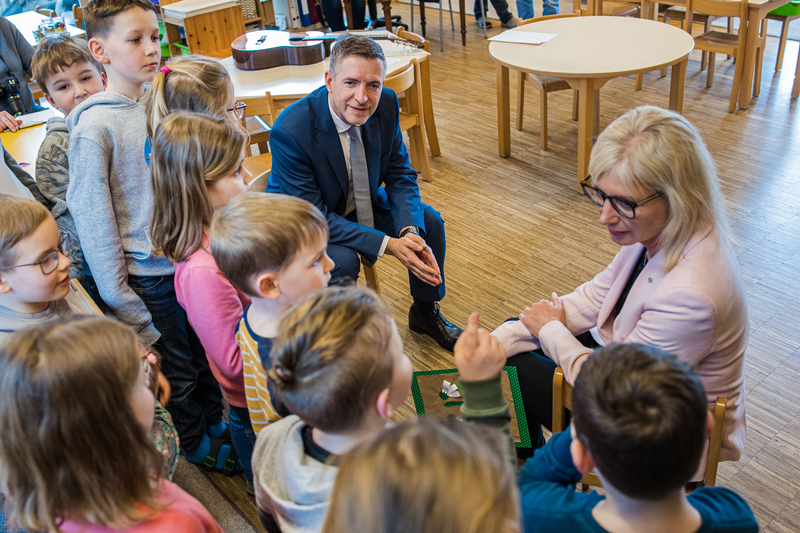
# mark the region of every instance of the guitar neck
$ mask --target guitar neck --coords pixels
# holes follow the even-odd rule
[[[288,39],[291,41],[334,41],[343,33],[329,33],[321,36],[292,36]],[[358,33],[357,35],[363,36],[375,40],[391,40],[394,36],[393,34],[383,33],[377,33],[373,34],[365,33]]]

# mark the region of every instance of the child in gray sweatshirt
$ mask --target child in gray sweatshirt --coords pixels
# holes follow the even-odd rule
[[[107,91],[95,94],[78,105],[66,119],[70,135],[67,203],[80,237],[85,259],[86,286],[92,296],[106,304],[116,317],[135,330],[144,346],[155,345],[163,355],[163,372],[173,389],[169,408],[187,458],[194,462],[201,462],[216,454],[201,443],[228,435],[227,427],[222,421],[222,406],[220,389],[210,370],[204,351],[176,298],[174,283],[174,268],[169,260],[153,251],[148,232],[153,200],[148,164],[145,158],[146,124],[144,105],[140,102],[147,84],[155,77],[160,59],[159,29],[154,5],[148,0],[94,0],[83,11],[91,53],[105,68],[108,79]]]

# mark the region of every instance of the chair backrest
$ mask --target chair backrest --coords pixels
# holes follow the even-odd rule
[[[405,39],[417,41],[423,43],[425,52],[430,52],[430,44],[428,40],[421,36],[417,34],[407,30],[406,31],[401,25],[397,30],[397,36]]]
[[[58,16],[57,15],[56,11],[36,6],[35,9],[36,12],[47,17],[54,18],[52,17]]]
[[[521,19],[520,25],[528,24],[542,21],[555,19],[575,17],[581,15],[581,10],[577,10],[572,13],[567,13],[551,15],[531,18],[523,20]]]
[[[416,77],[416,71],[418,63],[416,59],[412,59],[409,65],[401,71],[384,80],[384,86],[392,90],[396,93],[401,93],[405,91],[415,83]]]
[[[686,0],[687,16],[689,11],[708,15],[712,15],[722,17],[740,17],[742,21],[746,21],[748,17],[748,0],[742,0],[735,2],[728,0]]]
[[[259,116],[265,119],[265,120],[270,127],[277,117],[277,113],[271,93],[267,92],[262,96],[237,98],[237,100],[246,104],[245,115],[241,120],[243,127],[245,124],[245,117],[250,117]]]
[[[73,17],[75,20],[75,25],[81,29],[85,30],[85,26],[83,20],[83,10],[84,8],[74,4],[73,9]]]
[[[719,396],[714,404],[709,405],[709,410],[712,414],[714,419],[714,426],[709,442],[706,469],[704,480],[704,486],[709,487],[715,485],[723,432],[724,416],[726,408],[726,399]],[[565,430],[567,426],[567,411],[572,411],[572,399],[573,387],[565,379],[561,368],[556,368],[553,379],[553,393],[552,432],[556,433]],[[599,479],[594,473],[588,473],[583,476],[582,483],[594,486],[601,486]]]
[[[266,192],[269,177],[271,173],[271,170],[267,170],[256,177],[250,182],[249,187],[249,191],[256,192]]]

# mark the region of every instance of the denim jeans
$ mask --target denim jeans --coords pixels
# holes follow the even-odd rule
[[[128,285],[144,302],[151,314],[153,323],[161,335],[155,346],[162,355],[162,371],[173,389],[167,408],[171,415],[181,441],[181,447],[190,452],[195,451],[201,442],[206,427],[221,422],[223,409],[221,390],[210,369],[202,344],[189,323],[184,310],[177,301],[174,285],[174,276],[129,276]]]
[[[247,480],[252,486],[253,480],[251,461],[256,438],[255,432],[253,430],[250,421],[248,409],[233,406],[229,406],[229,415],[228,426],[230,430],[233,444],[246,475]]]
[[[534,11],[533,0],[516,0],[518,16],[524,20],[529,19],[534,17]],[[559,0],[543,0],[543,9],[542,16],[546,16],[558,14],[559,10]]]

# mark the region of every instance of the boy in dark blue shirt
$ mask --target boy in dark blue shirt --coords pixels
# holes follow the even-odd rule
[[[633,532],[664,533],[756,533],[760,528],[745,499],[732,491],[719,487],[702,488],[687,496],[684,488],[697,470],[714,422],[708,410],[703,385],[688,365],[658,350],[638,345],[614,345],[598,351],[588,358],[576,380],[573,393],[573,423],[569,430],[556,434],[518,472],[524,528],[527,533],[538,532],[622,533]],[[594,471],[602,481],[606,494],[575,492],[575,485],[586,472]]]

